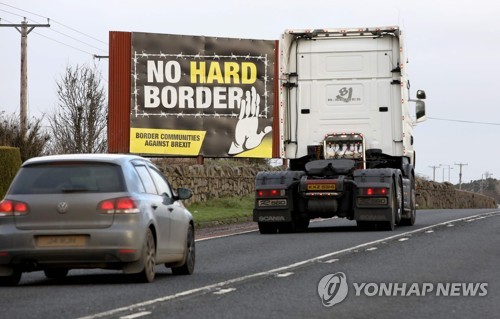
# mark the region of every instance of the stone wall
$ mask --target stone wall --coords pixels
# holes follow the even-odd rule
[[[262,171],[269,168],[258,167],[201,165],[164,165],[157,163],[163,170],[174,188],[183,187],[190,188],[193,192],[193,196],[190,200],[186,201],[187,205],[193,202],[201,202],[216,198],[230,196],[244,196],[255,193],[255,177],[259,171]],[[473,208],[496,208],[497,204],[493,198],[470,192],[456,190],[451,183],[439,183],[427,181],[417,178],[417,204],[419,209]]]
[[[417,178],[417,204],[419,209],[448,209],[452,208],[456,209],[471,208],[497,208],[497,203],[493,198],[476,193],[465,191],[455,189],[451,183],[440,183],[424,180]]]
[[[262,170],[256,167],[215,166],[199,165],[166,165],[162,167],[162,165],[158,165],[163,169],[163,173],[167,176],[174,189],[181,187],[185,187],[190,188],[193,192],[193,197],[185,203],[189,204],[193,202],[201,202],[215,198],[231,196],[246,196],[255,192],[255,178],[258,172]]]

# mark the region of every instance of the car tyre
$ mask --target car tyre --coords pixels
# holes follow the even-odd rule
[[[22,272],[14,269],[13,273],[11,275],[7,276],[0,276],[0,286],[15,286],[19,283],[22,276]]]
[[[192,225],[189,225],[187,236],[186,252],[185,253],[184,262],[181,266],[177,267],[171,267],[173,275],[190,275],[194,272],[195,264],[195,244],[194,229]]]
[[[156,247],[154,238],[150,228],[149,230],[148,228],[143,246],[141,260],[144,266],[143,270],[137,274],[139,282],[149,283],[153,281],[155,277],[156,255]]]

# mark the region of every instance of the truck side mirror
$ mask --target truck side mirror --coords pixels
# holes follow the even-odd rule
[[[417,123],[422,122],[426,120],[425,103],[426,102],[418,100],[417,102],[416,100],[416,119]]]
[[[416,97],[419,99],[426,99],[426,96],[425,91],[421,90],[417,90]]]

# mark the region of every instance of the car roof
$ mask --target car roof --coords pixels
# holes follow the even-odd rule
[[[39,164],[55,162],[72,161],[80,161],[99,162],[112,163],[120,165],[126,162],[139,159],[142,160],[150,161],[150,160],[137,155],[127,154],[113,154],[95,153],[91,154],[85,153],[81,153],[79,154],[70,154],[54,155],[42,156],[29,159],[24,162],[22,166],[27,166],[35,164]]]

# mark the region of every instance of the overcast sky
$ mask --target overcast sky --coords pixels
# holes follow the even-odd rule
[[[108,83],[108,61],[94,59],[93,55],[108,55],[108,31],[122,31],[264,39],[278,39],[282,31],[289,28],[334,28],[386,26],[399,25],[405,34],[411,90],[413,97],[417,89],[424,89],[427,94],[427,115],[432,118],[417,126],[414,133],[417,156],[416,170],[418,174],[433,178],[433,166],[446,165],[435,170],[436,181],[448,180],[448,164],[452,183],[458,183],[459,163],[464,163],[462,182],[477,180],[487,171],[500,180],[500,36],[500,2],[492,0],[423,0],[415,1],[403,0],[353,1],[257,0],[240,2],[236,0],[213,1],[93,0],[0,0],[0,24],[20,23],[25,16],[30,23],[47,23],[46,17],[50,18],[51,28],[37,27],[28,35],[28,111],[30,117],[40,117],[45,113],[53,113],[57,101],[56,82],[64,74],[66,66],[79,64],[96,65],[101,71],[106,87]],[[19,114],[20,99],[20,33],[12,27],[0,27],[0,111]]]

